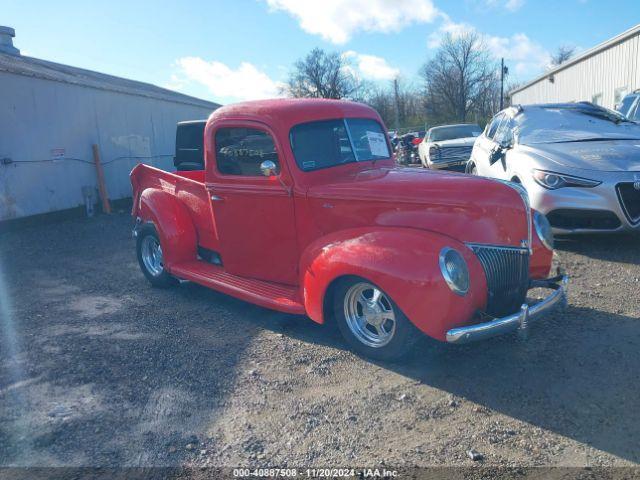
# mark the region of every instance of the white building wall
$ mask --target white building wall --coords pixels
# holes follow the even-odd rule
[[[171,170],[175,144],[176,123],[180,121],[207,118],[213,109],[199,106],[120,93],[8,73],[0,71],[0,159],[7,158],[13,162],[0,167],[0,221],[75,207],[83,205],[82,186],[93,186],[97,188],[96,171],[93,163],[92,144],[99,144],[110,199],[122,199],[132,195],[128,175],[132,168],[140,162]]]
[[[640,87],[640,33],[637,34],[613,46],[577,62],[553,73],[554,83],[549,82],[548,75],[520,91],[512,94],[511,99],[511,104],[521,104],[546,103],[578,101],[591,101],[595,95],[602,94],[601,106],[613,109],[616,103],[616,90],[623,95]]]

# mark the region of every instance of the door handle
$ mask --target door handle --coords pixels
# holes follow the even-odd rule
[[[211,196],[211,200],[214,201],[223,202],[224,200],[223,198],[217,195],[213,194]]]

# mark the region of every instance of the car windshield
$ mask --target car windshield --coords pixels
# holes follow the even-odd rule
[[[429,141],[443,141],[461,138],[477,137],[481,134],[482,130],[478,125],[458,125],[454,126],[440,127],[431,130],[429,134]]]
[[[332,167],[341,164],[391,158],[384,131],[379,123],[371,119],[347,118],[312,122],[296,125],[290,130],[290,141],[297,165],[304,171],[309,171]]]
[[[522,111],[514,117],[516,135],[518,143],[528,145],[537,144],[605,140],[640,139],[640,126],[629,121],[623,116],[617,112],[593,105],[577,103],[573,104],[546,105],[523,107]]]

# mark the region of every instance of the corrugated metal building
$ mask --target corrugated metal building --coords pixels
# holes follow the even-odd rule
[[[530,82],[510,92],[511,104],[524,104],[578,101],[589,101],[613,109],[627,93],[640,88],[640,24],[546,72]]]
[[[176,123],[180,121],[206,118],[219,105],[148,84],[24,56],[12,45],[13,29],[0,26],[0,221],[77,207],[84,204],[83,186],[96,187],[97,183],[92,151],[93,143],[99,146],[109,195],[112,200],[131,196],[128,175],[134,165],[141,162],[167,169],[171,169],[174,152]]]

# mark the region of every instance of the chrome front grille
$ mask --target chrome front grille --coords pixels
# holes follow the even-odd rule
[[[432,157],[432,162],[436,163],[441,162],[453,162],[457,161],[464,162],[468,161],[471,155],[472,150],[473,146],[458,146],[454,147],[441,147],[437,149],[437,153],[433,159]]]
[[[529,251],[525,248],[507,247],[469,244],[469,246],[476,255],[483,267],[486,277],[488,290],[487,313],[493,316],[504,316],[514,312],[524,303],[529,284]]]

